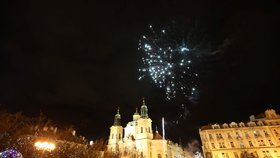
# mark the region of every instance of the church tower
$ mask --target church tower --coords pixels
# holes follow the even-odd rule
[[[121,125],[121,116],[119,112],[119,108],[118,107],[117,113],[114,118],[114,122],[110,129],[110,134],[108,142],[108,145],[109,149],[114,150],[112,151],[117,151],[119,150],[119,146],[118,144],[120,140],[121,142],[123,135],[123,127]]]
[[[138,126],[136,127],[138,128],[137,131],[138,131],[136,135],[136,139],[151,139],[153,138],[152,125],[152,120],[149,118],[148,113],[148,109],[145,103],[145,99],[143,97],[142,107],[141,105],[140,113],[140,117],[141,118],[137,119]]]
[[[151,156],[151,141],[153,140],[152,121],[149,117],[148,112],[148,108],[146,105],[144,97],[143,100],[140,111],[140,117],[137,121],[137,131],[135,135],[135,140],[138,141],[134,144],[136,144],[136,147],[141,155],[141,157],[145,157],[150,158]]]
[[[145,103],[145,99],[143,97],[143,103],[141,107],[141,118],[149,118],[148,115],[148,109]]]

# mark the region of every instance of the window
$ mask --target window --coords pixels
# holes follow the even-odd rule
[[[209,134],[209,138],[212,139],[213,139],[212,134]]]
[[[258,140],[259,146],[266,146],[263,140],[259,140],[259,142]]]
[[[229,158],[228,154],[226,153],[222,153],[222,158]]]
[[[148,131],[150,134],[151,132],[150,127],[149,126]]]
[[[277,137],[279,134],[277,130],[275,129],[274,128],[274,132]]]
[[[254,131],[254,137],[256,137],[256,138],[261,136],[259,132],[260,131]]]
[[[226,148],[226,147],[224,143],[225,142],[220,142],[219,144],[219,148]]]
[[[277,157],[279,157],[277,150],[274,151],[274,152]]]
[[[266,146],[263,140],[261,140],[261,144],[262,146]]]
[[[265,158],[267,155],[265,151],[264,151],[262,151]]]
[[[161,158],[161,154],[158,154],[158,158]]]
[[[249,141],[249,146],[252,147],[253,147],[253,145],[251,141]]]
[[[241,140],[240,142],[240,147],[243,148],[244,148],[244,144]]]
[[[232,148],[234,148],[235,147],[233,142],[230,142]]]
[[[141,127],[141,133],[143,133],[143,127]]]
[[[223,141],[222,143],[222,148],[226,148],[225,144],[224,143]]]
[[[249,132],[245,132],[245,136],[246,138],[250,138],[249,134],[247,133]]]
[[[234,153],[235,158],[239,158],[238,154],[239,153],[235,152]]]
[[[215,149],[215,144],[213,143],[211,143],[213,149]]]
[[[119,139],[121,139],[121,134],[119,132]]]
[[[216,133],[216,138],[219,139],[219,135],[217,134]]]
[[[230,134],[231,133],[227,133],[228,138],[232,139],[230,138],[232,138]]]
[[[222,139],[223,138],[221,134],[219,133],[220,134],[216,134],[217,139]]]
[[[222,144],[220,142],[219,144],[219,148],[222,148]]]
[[[269,133],[268,135],[267,131],[264,131],[265,136],[268,137],[269,137]]]
[[[266,155],[270,157],[271,156],[269,151],[266,151]]]
[[[241,138],[240,134],[237,132],[236,133],[237,139]]]
[[[268,140],[270,145],[273,146],[274,145],[271,140]]]

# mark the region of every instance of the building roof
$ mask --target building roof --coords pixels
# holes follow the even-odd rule
[[[153,135],[153,139],[155,140],[159,139],[163,139],[163,138],[158,132],[157,130]]]
[[[251,120],[246,123],[242,122],[238,123],[234,122],[228,123],[218,124],[218,123],[207,125],[200,127],[201,132],[202,131],[204,130],[215,129],[219,129],[234,128],[247,127],[262,126],[279,125],[280,125],[280,115],[275,112],[275,110],[271,109],[267,109],[264,114],[261,114],[256,116],[252,115],[249,117],[250,119]]]

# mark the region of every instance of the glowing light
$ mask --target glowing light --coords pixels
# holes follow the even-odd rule
[[[176,97],[177,91],[179,91],[185,96],[189,97],[195,94],[196,88],[197,86],[195,82],[199,74],[193,70],[193,61],[196,56],[192,50],[187,44],[183,37],[178,39],[174,39],[174,35],[171,30],[162,29],[157,31],[151,24],[149,27],[150,33],[142,36],[141,40],[139,40],[139,45],[138,49],[143,53],[142,60],[143,66],[138,70],[142,73],[138,80],[140,80],[148,76],[150,77],[157,87],[165,89],[166,98],[169,99]]]
[[[55,144],[48,142],[41,142],[39,141],[34,144],[34,145],[37,149],[42,150],[49,150],[50,151],[55,149]]]

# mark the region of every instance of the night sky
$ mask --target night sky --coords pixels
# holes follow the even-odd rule
[[[124,125],[131,120],[136,107],[140,107],[144,96],[149,110],[149,114],[153,121],[153,129],[157,124],[160,128],[160,120],[163,115],[167,121],[167,137],[176,141],[180,139],[184,141],[198,138],[198,128],[209,123],[239,121],[246,121],[251,114],[258,114],[269,108],[273,108],[280,112],[280,63],[279,52],[280,4],[278,0],[249,0],[245,1],[229,0],[189,0],[181,1],[177,0],[141,1],[137,2],[125,0],[99,3],[87,0],[62,0],[58,1],[40,0],[26,0],[1,1],[0,62],[0,99],[1,109],[6,109],[13,112],[20,111],[29,116],[34,116],[42,112],[59,124],[66,126],[73,125],[79,133],[93,139],[102,137],[107,138],[117,108],[119,105]],[[200,64],[199,95],[194,103],[185,98],[179,97],[170,101],[166,100],[164,90],[156,87],[149,78],[139,81],[139,74],[138,70],[141,65],[141,53],[137,50],[139,38],[147,31],[147,27],[151,24],[158,27],[165,27],[174,22],[181,24],[180,28],[194,28],[203,32],[209,43],[220,52],[204,56]],[[185,104],[187,108],[182,111],[181,104]],[[178,124],[172,123],[179,120]],[[185,117],[179,117],[183,113]]]

